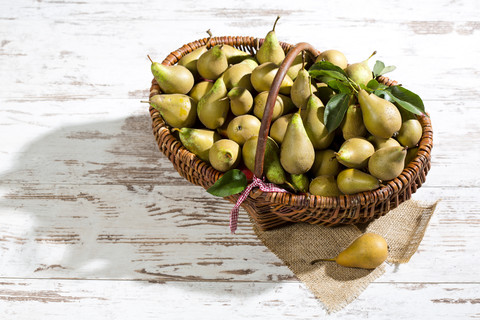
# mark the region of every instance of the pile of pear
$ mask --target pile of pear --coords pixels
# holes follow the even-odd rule
[[[341,124],[335,131],[329,132],[324,123],[325,106],[335,92],[324,83],[318,83],[309,76],[307,66],[316,61],[328,61],[345,70],[349,77],[357,83],[366,85],[373,77],[367,60],[359,63],[349,64],[344,54],[336,50],[326,50],[317,57],[299,54],[283,79],[273,112],[271,125],[265,151],[264,174],[267,180],[297,193],[304,193],[322,196],[336,196],[369,191],[379,188],[383,183],[399,176],[406,165],[415,157],[422,134],[422,126],[416,117],[400,110],[391,102],[362,90],[352,99]],[[152,61],[151,70],[161,90],[160,94],[152,96],[148,102],[158,111],[166,123],[187,149],[219,171],[225,172],[235,168],[255,172],[255,156],[260,126],[269,90],[280,65],[285,57],[285,53],[277,38],[274,25],[255,55],[226,44],[215,44],[210,40],[204,45],[183,56],[176,65],[168,66]]]

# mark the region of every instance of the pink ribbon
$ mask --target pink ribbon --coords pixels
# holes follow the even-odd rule
[[[253,182],[247,186],[238,199],[236,203],[231,211],[230,216],[230,229],[232,234],[236,232],[237,227],[239,208],[241,204],[248,196],[251,191],[254,187],[259,187],[261,191],[266,192],[279,192],[283,193],[287,192],[287,191],[278,187],[272,183],[266,183],[261,179],[253,176]]]

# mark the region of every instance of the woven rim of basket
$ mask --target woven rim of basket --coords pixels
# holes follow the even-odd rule
[[[345,195],[330,197],[302,194],[272,192],[264,195],[266,200],[278,204],[304,205],[313,208],[317,207],[326,208],[348,208],[352,206],[377,204],[403,191],[410,185],[414,183],[421,187],[426,174],[430,168],[431,150],[433,146],[433,133],[430,119],[427,115],[417,117],[421,124],[423,129],[422,137],[419,143],[417,155],[404,169],[398,177],[382,184],[380,188],[373,190],[350,195]],[[222,176],[223,172],[218,171],[185,148],[182,144],[170,131],[158,112],[150,106],[150,113],[152,120],[152,125],[156,134],[160,150],[173,162],[179,162],[190,172],[197,172],[200,177],[196,183],[205,188],[211,187],[216,180]],[[204,45],[227,44],[254,55],[265,39],[246,36],[223,36],[221,37],[204,38],[186,44],[169,54],[162,63],[166,65],[174,65],[183,56]],[[161,92],[154,78],[150,90],[150,97]],[[382,83],[391,86],[398,82],[382,76],[377,79]],[[293,45],[283,42],[279,42],[286,53]]]

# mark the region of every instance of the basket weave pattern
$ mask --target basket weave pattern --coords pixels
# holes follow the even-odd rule
[[[241,205],[247,211],[259,227],[264,230],[273,228],[289,222],[305,222],[313,224],[334,225],[363,223],[378,218],[408,199],[424,183],[430,167],[433,134],[429,116],[417,117],[423,126],[423,134],[420,141],[417,155],[405,168],[399,177],[385,183],[378,189],[353,195],[344,195],[336,197],[328,197],[287,193],[265,193],[255,188]],[[208,189],[223,173],[216,170],[183,147],[182,143],[173,135],[163,120],[158,111],[150,106],[150,112],[154,136],[161,152],[170,160],[179,174],[190,182]],[[236,36],[212,37],[211,45],[224,43],[253,54],[264,41],[260,38]],[[168,55],[162,63],[166,65],[173,65],[183,56],[202,46],[207,44],[208,39],[204,38],[184,45]],[[150,91],[150,97],[161,92],[156,80],[152,80]],[[381,76],[379,82],[389,85],[393,85],[397,82]],[[286,43],[280,43],[287,53],[293,46]],[[235,195],[225,198],[234,203],[237,201],[239,195]]]

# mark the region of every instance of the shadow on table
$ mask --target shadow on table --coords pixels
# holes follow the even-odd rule
[[[279,261],[263,246],[253,233],[244,214],[243,223],[237,235],[233,236],[228,232],[228,214],[232,204],[208,194],[200,187],[193,186],[179,175],[168,160],[160,153],[152,135],[150,118],[146,114],[117,120],[62,127],[37,138],[19,152],[12,168],[0,174],[0,190],[4,190],[0,203],[0,210],[3,216],[0,234],[6,240],[0,250],[11,268],[2,272],[2,276],[93,279],[129,279],[176,283],[192,281],[266,281],[292,275],[286,267],[279,266]],[[196,290],[215,290],[215,285],[189,286]]]

